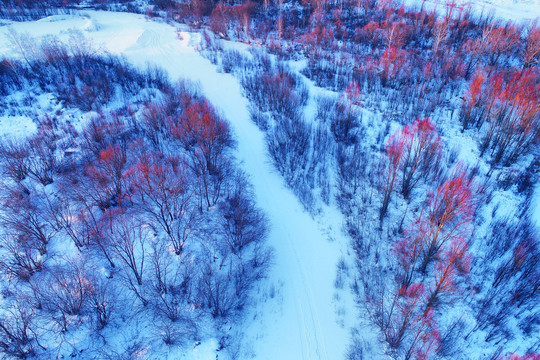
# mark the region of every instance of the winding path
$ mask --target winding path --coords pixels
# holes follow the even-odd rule
[[[269,217],[271,224],[269,243],[275,250],[275,262],[267,281],[268,287],[258,295],[261,300],[251,318],[246,320],[245,342],[252,350],[252,358],[275,360],[295,360],[344,359],[349,336],[348,331],[339,325],[336,318],[336,292],[334,286],[337,261],[346,245],[344,241],[329,242],[327,233],[339,234],[339,217],[334,214],[325,219],[323,225],[308,215],[294,195],[285,186],[282,179],[275,171],[267,155],[263,133],[249,120],[248,101],[243,97],[239,83],[232,75],[218,73],[216,67],[198,54],[194,47],[200,40],[200,34],[183,32],[180,38],[176,29],[169,25],[145,20],[143,16],[122,13],[89,12],[93,26],[88,26],[88,18],[82,18],[78,21],[66,17],[70,25],[85,31],[85,35],[112,52],[124,55],[129,61],[138,66],[144,66],[148,63],[164,68],[173,79],[185,78],[198,82],[203,93],[231,124],[238,143],[237,156],[254,187],[258,205],[264,210]],[[59,18],[56,24],[50,24],[52,33],[63,33],[66,28],[61,26],[63,19]]]

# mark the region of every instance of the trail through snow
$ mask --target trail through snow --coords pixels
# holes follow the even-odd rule
[[[258,296],[260,302],[246,321],[245,345],[251,349],[251,357],[256,359],[283,360],[301,360],[344,359],[349,336],[346,317],[352,317],[352,301],[348,290],[336,291],[334,284],[338,259],[347,249],[347,239],[341,235],[341,217],[335,209],[326,209],[318,222],[306,213],[297,199],[286,187],[282,178],[276,173],[267,154],[263,133],[250,121],[247,107],[248,101],[243,97],[239,83],[232,75],[218,73],[217,68],[199,54],[194,48],[200,41],[200,33],[180,32],[168,24],[146,21],[143,16],[123,13],[88,12],[89,17],[63,17],[50,21],[14,24],[17,31],[28,31],[34,36],[49,34],[67,34],[66,30],[71,27],[85,31],[85,35],[111,52],[124,55],[133,64],[143,67],[148,63],[164,68],[173,79],[184,78],[199,82],[203,93],[231,124],[238,143],[237,157],[253,183],[258,205],[268,214],[271,224],[269,242],[275,251],[275,260],[265,288]],[[10,53],[9,42],[1,38],[8,31],[0,26],[0,54]]]

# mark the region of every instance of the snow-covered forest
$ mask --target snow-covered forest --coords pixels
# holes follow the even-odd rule
[[[540,359],[540,23],[540,3],[498,1],[485,3],[373,0],[236,0],[64,1],[0,0],[0,358],[43,359],[411,359]]]

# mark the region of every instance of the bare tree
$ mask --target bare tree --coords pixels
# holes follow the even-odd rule
[[[15,181],[16,182],[20,182],[27,176],[29,169],[28,159],[29,155],[29,151],[28,147],[21,143],[4,140],[0,145],[0,161],[2,165],[2,174]]]
[[[32,275],[42,270],[44,262],[47,258],[42,255],[39,250],[39,244],[34,244],[32,240],[18,234],[14,234],[7,232],[3,232],[0,236],[1,242],[0,248],[2,251],[2,255],[0,259],[0,270],[9,276],[23,280],[28,281]]]
[[[219,205],[222,213],[221,224],[223,231],[225,240],[229,249],[236,255],[240,255],[245,246],[249,246],[253,243],[258,243],[264,241],[268,231],[266,226],[268,221],[262,212],[256,208],[254,201],[254,196],[249,186],[241,174],[236,177],[234,188],[224,201]]]
[[[525,48],[523,54],[523,58],[524,68],[528,68],[540,63],[540,28],[536,21],[530,23],[527,29],[527,34]]]
[[[198,301],[195,294],[194,281],[196,278],[196,268],[191,260],[192,255],[186,252],[176,256],[172,253],[168,251],[168,247],[159,242],[155,242],[152,246],[153,250],[150,256],[150,266],[153,273],[149,278],[152,294],[151,301],[158,311],[166,317],[170,322],[180,324],[186,329],[190,328],[192,333],[197,333],[196,319],[198,316],[196,309]]]
[[[58,266],[50,269],[47,273],[40,277],[32,279],[32,287],[36,296],[37,301],[45,311],[49,312],[60,327],[62,332],[67,331],[69,325],[74,316],[80,316],[86,308],[89,293],[91,292],[91,284],[87,275],[84,262],[80,262],[76,260],[70,260],[63,266]]]
[[[90,283],[87,293],[87,307],[94,322],[96,329],[99,330],[103,329],[105,326],[111,322],[114,313],[117,309],[118,294],[114,284],[111,279],[104,278],[94,273],[89,273],[88,276]]]
[[[148,215],[151,221],[155,221],[166,234],[174,248],[175,253],[179,255],[193,235],[200,220],[196,210],[193,197],[195,190],[189,173],[180,158],[174,157],[163,157],[156,154],[146,154],[140,161],[128,170],[124,176],[127,180],[130,190],[137,195],[142,210]]]
[[[21,186],[9,189],[3,201],[4,210],[0,213],[0,224],[12,234],[37,247],[42,255],[47,252],[47,246],[51,239],[56,235],[58,231],[53,224],[49,222],[38,199],[31,194],[29,190]]]
[[[53,182],[58,163],[56,155],[58,136],[55,131],[48,127],[51,125],[45,125],[40,127],[38,134],[29,139],[27,144],[29,151],[29,155],[27,163],[28,174],[44,185],[47,185]]]
[[[146,252],[149,245],[149,241],[152,236],[152,231],[151,227],[132,214],[121,214],[112,221],[110,230],[107,234],[110,240],[109,244],[111,252],[120,264],[121,263],[125,273],[125,278],[129,287],[141,301],[144,306],[148,305],[148,301],[144,295],[143,280],[146,273],[146,269],[145,265],[147,256]]]
[[[238,271],[229,257],[223,261],[217,263],[212,260],[208,260],[200,266],[200,274],[199,281],[197,285],[198,293],[198,298],[202,300],[204,306],[214,318],[220,317],[223,318],[232,314],[235,309],[241,308],[246,299],[244,294],[236,294],[233,280],[237,271]]]
[[[38,340],[38,334],[35,322],[36,313],[23,298],[14,300],[10,305],[3,306],[2,314],[0,314],[0,352],[3,352],[7,356],[21,359],[25,359],[35,354],[36,346],[40,346]]]

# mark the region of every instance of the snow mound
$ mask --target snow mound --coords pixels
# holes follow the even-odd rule
[[[160,43],[160,38],[158,33],[154,31],[150,30],[144,30],[142,34],[140,35],[135,43],[135,44],[128,48],[130,50],[139,50],[144,49],[153,48],[157,47]]]

